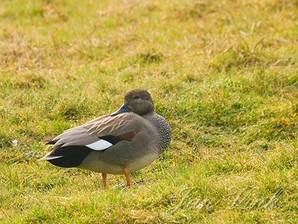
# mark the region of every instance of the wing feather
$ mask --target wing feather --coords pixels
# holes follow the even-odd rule
[[[89,123],[84,126],[88,129],[89,134],[93,134],[99,136],[105,136],[107,135],[118,136],[131,132],[138,132],[143,126],[144,118],[136,114],[132,113],[125,113],[115,116],[110,116],[101,118],[103,119],[96,120],[92,123]]]
[[[80,145],[89,145],[98,141],[102,136],[105,140],[107,135],[118,139],[118,141],[123,140],[132,140],[133,138],[139,131],[142,128],[144,119],[138,115],[133,113],[125,113],[115,116],[103,116],[87,123],[83,125],[69,129],[65,131],[49,142],[54,142],[54,148],[63,146]]]

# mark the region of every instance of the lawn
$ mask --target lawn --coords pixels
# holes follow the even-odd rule
[[[98,1],[60,0],[1,0],[0,8],[0,223],[226,223],[298,223],[298,0],[202,0],[198,1],[182,0],[169,1],[129,0]],[[173,135],[171,146],[151,165],[133,174],[134,185],[130,190],[120,185],[125,182],[123,176],[108,176],[109,189],[105,190],[101,187],[100,174],[78,169],[61,169],[43,161],[38,161],[49,149],[43,142],[69,128],[81,124],[101,115],[113,112],[121,105],[125,92],[135,88],[143,88],[151,91],[157,112],[167,118],[172,127]]]

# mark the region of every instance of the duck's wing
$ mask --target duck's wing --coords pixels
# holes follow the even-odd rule
[[[86,128],[83,127],[94,124],[96,122],[97,122],[106,117],[108,117],[108,115],[105,116],[102,116],[86,123],[86,124],[72,128],[65,130],[64,132],[50,140],[51,141],[46,142],[46,144],[57,145],[66,144],[64,143],[70,142],[68,143],[72,142],[71,139],[75,139],[80,136],[82,136],[85,134],[89,135],[86,133]],[[84,138],[80,138],[78,139],[82,139]],[[60,141],[59,142],[59,143],[56,142]]]
[[[72,167],[80,165],[81,163],[88,154],[93,151],[103,151],[122,141],[132,141],[133,139],[142,128],[144,125],[144,119],[138,115],[133,113],[124,113],[116,116],[104,116],[80,126],[67,130],[50,141],[48,143],[53,145],[52,151],[47,154],[43,159],[47,160],[53,164],[64,167]]]

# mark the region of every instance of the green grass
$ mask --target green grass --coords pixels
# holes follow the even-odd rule
[[[298,142],[297,138],[298,120],[298,0],[214,1],[210,0],[196,1],[183,0],[169,1],[115,1],[2,0],[0,6],[0,199],[0,223],[298,223]],[[44,144],[45,139],[56,135],[66,129],[113,111],[121,104],[124,93],[134,88],[145,88],[151,92],[155,101],[157,111],[168,119],[173,129],[173,140],[169,149],[156,161],[148,167],[134,174],[133,179],[135,183],[132,189],[118,188],[117,184],[125,182],[122,176],[109,176],[109,190],[102,190],[99,174],[77,169],[61,169],[37,160],[49,150]],[[12,145],[14,140],[18,141],[17,146]]]

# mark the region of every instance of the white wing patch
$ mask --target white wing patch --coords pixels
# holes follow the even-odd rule
[[[109,142],[105,140],[100,139],[100,140],[90,144],[86,145],[88,147],[94,150],[103,150],[113,145]]]

